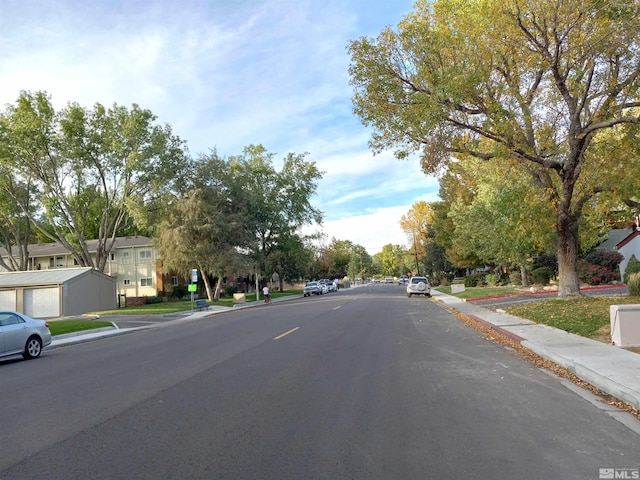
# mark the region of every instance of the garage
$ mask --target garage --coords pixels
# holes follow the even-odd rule
[[[22,272],[6,272],[0,273],[0,309],[13,310],[20,312],[35,318],[51,318],[76,315],[116,308],[116,284],[115,279],[90,267],[26,271]]]
[[[24,288],[24,313],[33,318],[47,318],[59,316],[61,311],[60,306],[60,289],[56,287],[44,288]]]
[[[7,290],[0,290],[0,309],[5,310],[11,310],[16,311],[16,293],[15,289],[9,289]]]

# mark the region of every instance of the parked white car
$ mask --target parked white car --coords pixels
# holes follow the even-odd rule
[[[313,295],[321,295],[322,291],[321,287],[318,282],[314,281],[310,281],[308,282],[307,282],[303,290],[303,296],[305,297]]]
[[[43,348],[51,344],[52,337],[47,324],[44,320],[34,319],[24,314],[12,311],[0,311],[0,357],[15,355],[21,355],[26,359],[31,359],[36,358],[40,355]]]
[[[427,277],[416,277],[418,276],[410,278],[406,288],[407,295],[409,298],[413,295],[424,295],[427,297],[431,297],[430,290],[430,286]]]

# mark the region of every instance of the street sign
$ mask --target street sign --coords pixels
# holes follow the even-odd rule
[[[188,291],[191,292],[196,292],[197,290],[197,284],[193,283],[188,285]]]
[[[192,269],[191,272],[191,282],[193,283],[197,283],[198,279],[198,270],[196,269]]]

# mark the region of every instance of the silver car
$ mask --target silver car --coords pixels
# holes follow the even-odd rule
[[[418,276],[410,278],[407,284],[406,291],[409,298],[413,295],[424,295],[427,297],[431,297],[430,290],[430,286],[427,277],[416,277]]]
[[[0,357],[15,355],[21,354],[25,359],[31,359],[36,358],[40,355],[43,348],[51,344],[52,337],[47,323],[43,320],[34,319],[24,314],[12,311],[0,311]]]

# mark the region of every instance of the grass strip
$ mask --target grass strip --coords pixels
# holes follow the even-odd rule
[[[53,336],[101,328],[113,326],[111,322],[99,320],[56,320],[52,321],[48,321],[50,331]]]

